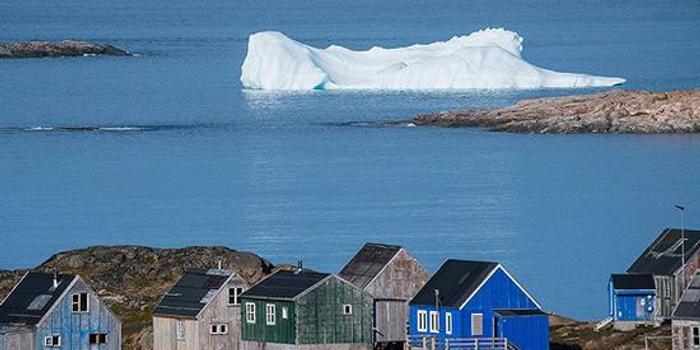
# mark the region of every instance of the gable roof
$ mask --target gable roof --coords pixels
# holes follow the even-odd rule
[[[683,294],[673,313],[672,317],[682,319],[700,319],[700,273],[696,273],[691,280],[688,287]]]
[[[302,270],[298,272],[294,271],[279,271],[264,279],[243,293],[241,297],[264,299],[279,299],[290,300],[294,299],[303,293],[315,286],[320,282],[331,275],[327,273],[321,273],[309,270]]]
[[[444,306],[458,308],[479,288],[482,282],[500,265],[494,262],[472,261],[448,259],[437,271],[411,301],[410,304],[415,305],[435,305],[435,289],[439,290],[439,296],[440,304]]]
[[[18,283],[9,295],[8,295],[0,306],[0,323],[7,323],[27,325],[36,325],[57,302],[69,286],[76,280],[77,276],[68,274],[58,274],[57,279],[58,285],[54,288],[54,275],[48,273],[28,272]]]
[[[185,272],[175,285],[164,295],[156,306],[153,314],[159,316],[165,316],[191,318],[195,318],[206,306],[216,294],[219,289],[227,282],[232,275],[229,271],[214,269],[195,269]]]
[[[402,248],[401,246],[375,243],[366,243],[339,273],[339,276],[359,288],[363,289],[369,285],[374,279],[384,268],[388,264],[389,264]]]
[[[653,276],[649,274],[611,274],[611,280],[613,288],[617,290],[655,290],[655,282]]]
[[[666,228],[659,235],[652,243],[637,259],[626,272],[640,274],[665,275],[669,276],[674,274],[681,266],[681,253],[683,249],[681,246],[681,230]],[[685,260],[688,261],[700,248],[700,231],[685,229]]]

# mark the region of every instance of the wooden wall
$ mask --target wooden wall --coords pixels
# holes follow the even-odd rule
[[[34,333],[31,329],[25,328],[20,329],[6,330],[0,330],[0,350],[34,350]]]
[[[183,319],[185,332],[185,336],[183,340],[177,340],[176,335],[177,320],[178,319],[154,316],[153,321],[153,332],[154,350],[196,350],[199,343],[199,326],[196,320]]]

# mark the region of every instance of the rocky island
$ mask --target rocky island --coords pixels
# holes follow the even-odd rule
[[[65,40],[58,43],[54,43],[46,41],[36,41],[24,42],[6,43],[0,42],[0,59],[5,58],[29,58],[52,57],[64,57],[75,56],[98,55],[125,56],[130,55],[130,52],[105,44],[99,44],[75,40]]]
[[[596,94],[523,100],[512,106],[501,108],[452,111],[419,115],[410,122],[416,125],[430,125],[444,127],[483,127],[493,131],[520,133],[646,133],[700,133],[700,89],[685,91],[661,92],[652,92],[641,90],[625,90],[617,89]]]

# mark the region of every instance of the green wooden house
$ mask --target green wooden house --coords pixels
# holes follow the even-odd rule
[[[243,350],[317,350],[322,349],[345,350],[371,349],[373,341],[373,300],[371,296],[348,282],[333,274],[315,272],[306,270],[280,271],[266,278],[242,294],[241,301]]]

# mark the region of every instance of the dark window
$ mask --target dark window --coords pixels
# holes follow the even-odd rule
[[[693,337],[692,338],[692,343],[694,348],[696,348],[700,347],[700,328],[696,327],[693,327],[692,330]]]
[[[107,335],[103,333],[94,333],[89,335],[89,344],[106,344],[107,342]]]
[[[72,311],[75,312],[88,312],[89,310],[89,302],[88,293],[76,293],[72,295]]]
[[[239,287],[234,287],[236,288],[229,288],[228,303],[230,305],[239,305],[240,303],[240,299],[239,301],[240,296],[243,292],[243,288]]]

